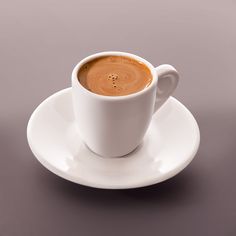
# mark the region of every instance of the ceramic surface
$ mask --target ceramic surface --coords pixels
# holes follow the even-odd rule
[[[28,141],[32,151],[37,159],[48,169],[57,175],[65,179],[84,185],[98,188],[113,189],[120,189],[141,187],[158,183],[172,177],[181,171],[191,162],[195,155],[199,146],[200,135],[198,126],[192,114],[178,101],[171,96],[167,101],[153,117],[147,132],[141,145],[131,153],[124,157],[116,158],[105,158],[97,155],[89,150],[80,137],[80,131],[76,127],[75,118],[72,106],[72,89],[68,88],[55,93],[40,104],[33,113],[28,123],[27,132]]]

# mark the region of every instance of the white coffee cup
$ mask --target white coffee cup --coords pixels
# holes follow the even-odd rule
[[[91,150],[99,155],[109,157],[116,157],[123,156],[133,151],[141,142],[146,132],[151,120],[153,114],[157,111],[173,92],[177,86],[179,78],[178,73],[175,68],[170,65],[161,65],[155,68],[151,63],[140,57],[129,53],[108,51],[94,54],[85,58],[76,65],[72,73],[73,104],[79,135],[80,133],[81,138]],[[82,65],[96,58],[102,57],[104,56],[123,56],[132,58],[145,64],[151,71],[153,78],[151,84],[141,91],[131,94],[123,96],[105,96],[96,94],[91,92],[82,86],[79,81],[77,76],[78,72]]]

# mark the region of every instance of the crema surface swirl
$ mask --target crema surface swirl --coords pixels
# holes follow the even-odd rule
[[[94,93],[107,96],[121,96],[131,94],[140,91],[149,86],[152,81],[152,77],[151,73],[149,69],[145,64],[141,62],[128,57],[120,56],[104,56],[90,61],[82,66],[78,73],[78,79],[82,86],[88,90]]]

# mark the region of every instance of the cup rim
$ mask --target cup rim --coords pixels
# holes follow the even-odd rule
[[[127,99],[134,98],[143,94],[145,94],[149,92],[153,87],[157,85],[157,83],[158,77],[154,66],[149,62],[143,58],[134,54],[125,52],[117,51],[106,51],[102,52],[99,52],[88,56],[81,60],[74,68],[72,72],[72,84],[74,79],[75,80],[75,84],[87,94],[94,97],[98,99],[107,100],[122,100]],[[77,76],[78,72],[82,65],[86,63],[99,57],[103,57],[104,56],[120,56],[129,57],[145,64],[149,69],[152,75],[152,80],[150,85],[142,90],[131,94],[119,96],[109,96],[97,94],[90,91],[83,87],[82,85],[79,81]]]

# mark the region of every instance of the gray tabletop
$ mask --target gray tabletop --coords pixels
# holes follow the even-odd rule
[[[19,1],[6,1],[2,0],[0,10],[0,167],[0,236],[99,235],[189,235],[194,236],[204,235],[225,236],[236,235],[236,190],[235,186],[236,168],[236,98],[235,94],[236,84],[235,55],[236,49],[236,4],[234,0],[218,1],[191,1],[187,0],[175,1],[102,0],[58,1],[54,0],[36,1],[25,0]],[[166,63],[174,65],[180,73],[182,79],[174,96],[190,109],[199,123],[201,134],[201,143],[199,151],[192,163],[177,176],[163,183],[144,188],[132,190],[98,190],[74,184],[58,177],[47,170],[35,159],[28,146],[26,138],[26,128],[29,117],[37,105],[51,94],[70,85],[70,75],[75,64],[83,58],[96,52],[114,50],[132,52],[145,58],[155,65]]]

